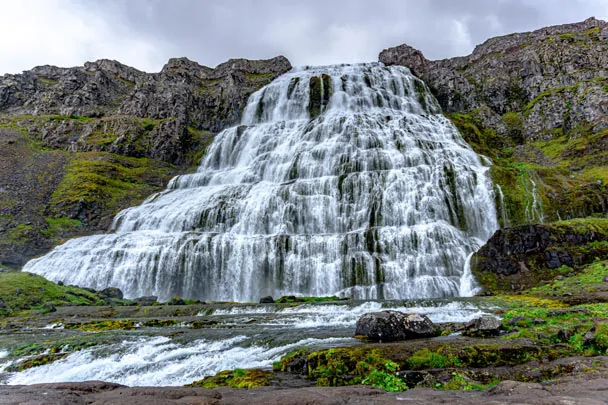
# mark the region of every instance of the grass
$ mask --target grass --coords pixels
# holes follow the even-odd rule
[[[170,165],[155,160],[144,158],[132,158],[104,152],[81,152],[68,164],[66,174],[51,198],[51,206],[55,207],[58,212],[65,211],[66,207],[72,207],[84,204],[94,205],[102,208],[106,215],[114,215],[121,207],[134,205],[152,193],[160,189],[169,179],[173,169]]]
[[[50,305],[54,306],[63,305],[99,305],[103,304],[97,294],[77,287],[65,286],[59,285],[47,280],[40,276],[28,273],[20,272],[2,272],[0,275],[0,298],[3,308],[0,308],[0,316],[4,316],[13,315],[24,310],[38,310],[47,311]]]

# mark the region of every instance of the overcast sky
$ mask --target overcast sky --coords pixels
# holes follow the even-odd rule
[[[82,65],[85,61],[103,58],[114,59],[148,72],[158,72],[169,58],[184,56],[211,67],[231,58],[263,59],[283,54],[295,65],[315,65],[336,63],[374,61],[381,49],[406,43],[418,48],[430,59],[436,59],[469,54],[474,46],[492,36],[535,29],[543,26],[581,21],[591,16],[608,20],[608,0],[0,0],[0,73],[15,73],[43,64],[66,66]]]

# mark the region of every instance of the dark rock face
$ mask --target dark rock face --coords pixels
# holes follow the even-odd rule
[[[262,297],[259,301],[259,303],[264,304],[269,303],[273,303],[275,302],[272,296],[265,296],[267,297]]]
[[[413,313],[407,314],[396,311],[380,311],[382,312],[369,313],[364,315],[357,321],[355,335],[362,336],[375,341],[397,341],[418,338],[438,336],[439,330],[427,316]]]
[[[143,297],[139,297],[134,300],[137,304],[138,305],[144,306],[148,306],[153,305],[157,303],[158,297],[156,296],[141,296]]]
[[[117,288],[113,287],[110,287],[100,291],[100,297],[104,299],[123,299],[123,294],[121,290]]]
[[[489,316],[483,316],[468,322],[462,335],[473,337],[484,337],[495,336],[499,335],[502,326],[500,321],[496,318]]]
[[[512,291],[533,287],[541,281],[554,278],[559,267],[565,265],[570,267],[583,265],[591,262],[597,257],[604,257],[608,252],[604,243],[600,243],[608,240],[608,219],[592,219],[559,222],[552,224],[542,224],[522,226],[499,230],[489,240],[472,258],[471,267],[473,273],[484,287],[492,291]]]
[[[272,59],[253,61],[242,59],[229,60],[213,69],[198,64],[185,58],[171,59],[159,73],[148,74],[110,60],[87,62],[83,67],[65,68],[41,66],[17,75],[0,76],[0,112],[14,116],[31,115],[56,115],[88,118],[86,123],[60,120],[53,124],[27,126],[30,132],[50,146],[75,150],[103,150],[130,156],[143,156],[156,158],[172,163],[183,163],[192,142],[192,130],[217,132],[238,121],[250,94],[292,68],[286,57],[280,56]],[[128,145],[145,133],[147,128],[139,128],[136,121],[125,116],[163,121],[148,130],[149,142],[145,150],[129,150]],[[91,135],[101,130],[115,134],[114,141],[103,144],[88,141]]]
[[[402,65],[408,67],[431,87],[446,112],[468,112],[487,107],[493,116],[486,124],[500,134],[509,123],[501,118],[506,112],[519,112],[523,125],[525,139],[546,139],[551,137],[554,129],[562,126],[568,129],[591,124],[595,132],[608,127],[608,103],[606,84],[608,80],[608,43],[606,36],[608,23],[591,18],[579,23],[549,27],[526,33],[518,33],[490,39],[475,48],[472,55],[435,61],[428,61],[420,51],[406,45],[402,45],[382,51],[378,60],[388,65]]]

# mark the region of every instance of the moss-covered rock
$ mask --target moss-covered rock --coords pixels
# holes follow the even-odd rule
[[[270,385],[272,374],[271,372],[259,369],[235,369],[233,370],[227,370],[218,372],[216,375],[207,377],[187,385],[189,387],[215,388],[220,387],[245,388],[255,388]]]
[[[521,290],[537,286],[540,282],[548,280],[565,273],[576,272],[578,268],[608,255],[608,218],[586,218],[552,223],[523,226],[499,230],[492,237],[473,257],[471,264],[472,272],[485,288],[493,292]]]

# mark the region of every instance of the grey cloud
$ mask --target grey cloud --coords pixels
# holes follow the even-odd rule
[[[152,43],[167,43],[172,45],[158,48],[157,52],[165,58],[184,55],[210,67],[233,57],[266,58],[281,54],[287,56],[295,65],[332,63],[376,60],[378,53],[384,48],[406,43],[421,49],[426,56],[432,59],[448,57],[470,53],[474,46],[492,36],[533,29],[548,25],[579,21],[595,14],[599,18],[606,17],[608,8],[603,0],[363,0],[119,0],[82,0],[82,4],[97,8],[111,24],[127,24],[134,33],[148,39]]]

